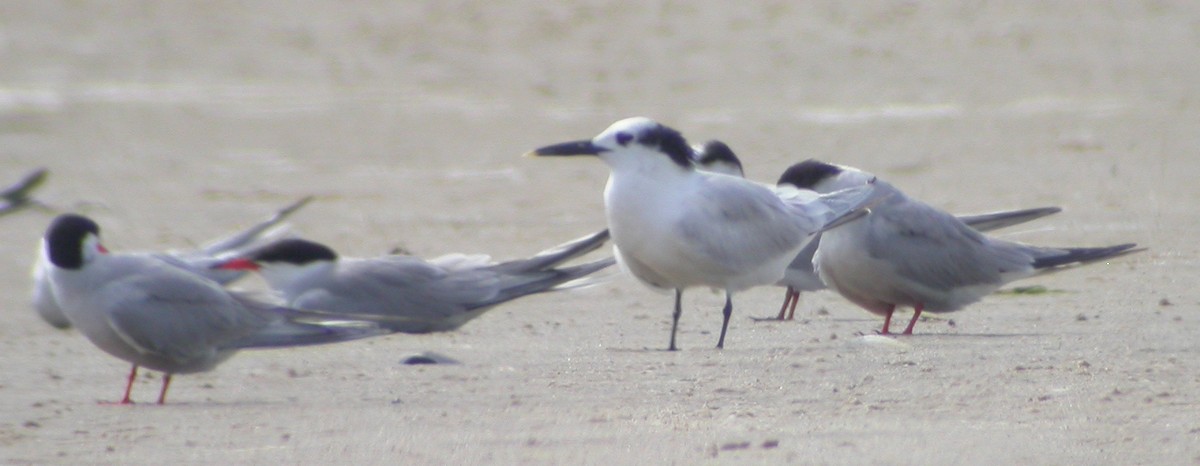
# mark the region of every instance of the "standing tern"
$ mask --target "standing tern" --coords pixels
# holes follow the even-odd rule
[[[726,294],[722,327],[717,347],[722,349],[732,311],[731,294],[755,286],[775,284],[783,275],[786,267],[816,232],[850,218],[870,195],[874,188],[865,186],[809,198],[782,198],[768,188],[738,177],[697,171],[693,161],[694,151],[679,132],[647,118],[637,117],[619,121],[591,140],[575,141],[543,147],[527,154],[533,156],[598,156],[611,170],[604,194],[607,221],[614,245],[614,253],[622,267],[643,283],[656,288],[676,291],[669,350],[676,350],[675,338],[681,311],[681,295],[686,288],[701,286],[723,289]]]
[[[244,276],[246,272],[212,269],[211,266],[249,249],[288,236],[288,230],[282,222],[293,213],[311,201],[313,197],[307,196],[281,209],[268,218],[249,228],[209,242],[198,249],[182,251],[171,251],[156,254],[167,263],[204,276],[225,285],[237,280]],[[32,272],[33,286],[31,299],[33,306],[41,318],[53,327],[64,329],[70,328],[71,324],[63,314],[51,291],[47,276],[49,264],[44,242],[39,240],[39,246]]]
[[[811,292],[823,290],[827,287],[818,274],[814,265],[813,259],[819,247],[822,236],[818,236],[803,249],[789,265],[784,277],[777,285],[786,287],[785,299],[775,320],[792,320],[802,292]],[[1031,221],[1060,212],[1062,208],[1054,207],[1035,208],[970,215],[956,216],[958,220],[979,232],[987,232]]]
[[[121,404],[131,403],[130,393],[139,366],[165,373],[157,403],[163,404],[173,375],[209,371],[241,349],[295,346],[338,342],[388,333],[372,323],[358,322],[342,317],[337,319],[274,306],[225,289],[214,281],[170,263],[161,256],[149,254],[111,254],[100,244],[98,224],[88,218],[74,214],[62,214],[52,222],[43,239],[49,262],[47,277],[56,300],[68,320],[95,345],[111,355],[133,364]]]
[[[855,168],[810,160],[791,166],[781,179],[800,188],[823,192],[875,180],[875,196],[882,198],[864,219],[824,233],[813,262],[824,283],[854,303],[875,314],[886,317],[881,333],[888,334],[892,315],[897,306],[913,306],[914,314],[903,334],[910,335],[922,312],[952,312],[976,301],[1009,282],[1070,265],[1103,260],[1135,251],[1133,243],[1097,248],[1052,248],[1031,246],[985,236],[953,216],[906,195],[891,185]]]
[[[805,246],[788,267],[783,279],[776,285],[786,287],[785,296],[776,320],[792,320],[800,297],[801,292],[812,292],[827,289],[813,266],[813,259],[821,240],[820,233],[809,244]],[[1062,208],[1054,207],[1037,208],[959,216],[959,220],[977,231],[984,232],[1024,223],[1060,212]],[[710,141],[697,149],[694,159],[698,169],[743,177],[743,167],[739,159],[729,147],[719,141]],[[802,189],[795,185],[788,175],[792,172],[786,171],[776,184],[776,190]],[[862,183],[845,178],[827,186],[831,190],[850,188]]]
[[[611,257],[575,266],[557,268],[562,263],[597,249],[609,238],[608,230],[603,230],[538,254],[531,258],[495,264],[488,256],[452,254],[426,261],[412,256],[395,255],[372,258],[342,258],[329,247],[309,240],[285,239],[265,246],[216,266],[223,270],[257,270],[273,290],[282,295],[290,307],[335,313],[384,314],[390,319],[383,325],[391,330],[406,333],[428,333],[454,330],[497,305],[527,295],[572,287],[572,283],[613,264]]]

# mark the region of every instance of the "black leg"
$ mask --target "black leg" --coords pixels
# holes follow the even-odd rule
[[[681,303],[682,289],[675,289],[675,304],[673,316],[673,321],[668,351],[677,351],[676,342],[676,333],[679,320],[682,312]]]
[[[726,301],[725,306],[723,309],[723,317],[724,315],[723,323],[717,347],[717,348],[722,350],[728,326],[732,313],[731,293],[726,290]]]

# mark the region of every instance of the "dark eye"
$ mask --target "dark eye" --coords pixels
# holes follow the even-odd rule
[[[616,135],[616,142],[622,146],[626,146],[629,142],[633,140],[633,135],[623,132],[621,132]]]

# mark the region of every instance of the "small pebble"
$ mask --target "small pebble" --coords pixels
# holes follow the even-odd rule
[[[732,443],[727,443],[721,446],[720,449],[725,451],[747,449],[751,446],[750,442],[730,442]]]

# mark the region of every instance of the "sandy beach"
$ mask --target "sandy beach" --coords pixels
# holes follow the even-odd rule
[[[40,166],[51,170],[41,200],[97,219],[109,249],[123,251],[187,248],[251,224],[302,195],[317,198],[291,221],[298,232],[355,257],[402,249],[426,258],[456,251],[516,259],[605,227],[602,192],[609,170],[597,160],[521,158],[540,145],[591,137],[618,119],[643,114],[679,129],[695,143],[721,138],[739,153],[752,179],[771,183],[786,166],[810,157],[873,171],[912,195],[957,214],[1052,205],[1063,213],[1000,233],[1007,239],[1052,246],[1099,246],[1136,241],[1148,251],[1013,284],[1045,286],[1046,294],[995,294],[960,312],[929,317],[906,339],[874,335],[882,321],[830,292],[805,294],[793,322],[756,322],[777,312],[784,290],[767,286],[739,294],[724,351],[715,349],[723,296],[699,288],[686,294],[677,352],[666,352],[672,300],[619,273],[590,288],[528,297],[496,309],[454,333],[386,337],[330,346],[241,353],[212,372],[176,377],[166,406],[155,406],[160,374],[147,372],[134,385],[135,406],[115,406],[129,368],[76,333],[46,326],[29,306],[30,270],[38,240],[55,213],[33,209],[0,217],[0,354],[0,462],[10,464],[1200,464],[1200,250],[1195,239],[1200,220],[1200,3],[1181,1],[1117,2],[773,2],[357,2],[16,2],[0,6],[0,185]],[[407,354],[443,354],[459,364],[404,366]],[[261,279],[248,279],[237,286],[260,290]]]

